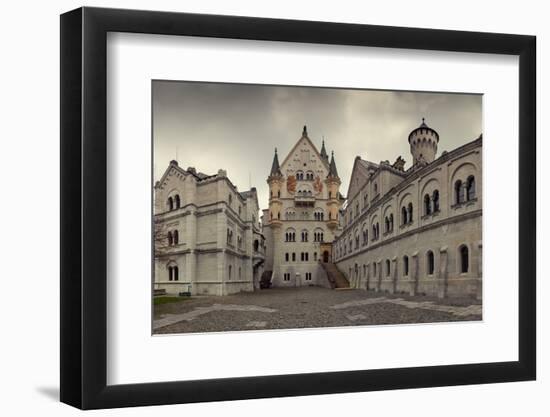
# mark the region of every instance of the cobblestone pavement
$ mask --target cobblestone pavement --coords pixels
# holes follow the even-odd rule
[[[469,298],[439,300],[433,297],[383,294],[361,290],[333,290],[317,287],[260,290],[252,293],[242,293],[221,297],[193,297],[184,301],[158,305],[154,306],[153,330],[155,334],[208,332],[277,329],[290,329],[320,327],[337,327],[353,325],[397,324],[410,323],[427,323],[482,320],[482,307],[480,302]]]

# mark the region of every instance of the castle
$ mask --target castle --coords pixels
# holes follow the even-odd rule
[[[413,162],[407,170],[400,155],[391,165],[388,160],[376,163],[355,157],[346,198],[340,192],[341,180],[338,174],[334,153],[329,157],[323,140],[320,152],[309,137],[305,125],[299,139],[280,164],[276,148],[267,181],[269,188],[268,208],[262,211],[261,228],[257,221],[259,207],[255,188],[240,194],[222,169],[213,177],[198,173],[192,168],[183,171],[174,160],[155,187],[155,224],[159,229],[160,241],[168,246],[155,242],[155,289],[188,290],[192,293],[221,295],[269,287],[323,286],[329,288],[349,287],[380,292],[433,295],[438,297],[457,296],[482,297],[482,136],[437,158],[439,134],[423,121],[409,134],[408,141]],[[174,245],[174,230],[178,234]]]
[[[332,261],[332,244],[340,231],[340,210],[345,200],[339,190],[341,183],[337,170],[334,154],[329,158],[323,141],[320,153],[309,137],[305,125],[301,137],[297,142],[280,165],[276,150],[272,166],[267,182],[269,186],[269,208],[263,211],[262,221],[267,250],[265,267],[265,271],[273,271],[269,282],[273,286],[283,286],[287,287],[309,285],[331,286],[322,264]]]
[[[259,206],[256,189],[240,192],[228,178],[226,171],[220,170],[215,175],[206,175],[191,167],[183,170],[175,160],[170,162],[164,174],[154,187],[154,206],[153,233],[155,262],[154,269],[154,289],[173,294],[188,293],[195,295],[225,295],[243,291],[252,291],[262,275],[265,256],[265,245],[258,219]]]
[[[346,203],[340,217],[341,233],[333,242],[334,262],[347,277],[352,287],[392,293],[425,294],[443,298],[449,296],[467,296],[481,298],[482,284],[482,136],[436,158],[439,136],[437,132],[425,124],[425,120],[407,136],[414,165],[404,171],[404,161],[399,157],[392,165],[386,161],[378,164],[355,157]]]

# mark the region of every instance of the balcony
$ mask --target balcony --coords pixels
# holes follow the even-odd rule
[[[296,194],[294,198],[295,206],[298,207],[314,207],[315,203],[315,198],[313,195],[305,194]]]

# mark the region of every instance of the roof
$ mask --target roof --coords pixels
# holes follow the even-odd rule
[[[334,155],[334,151],[332,151],[331,159],[330,164],[329,170],[328,177],[333,177],[337,178],[338,176]]]
[[[416,128],[412,130],[409,134],[408,139],[410,143],[411,136],[417,131],[421,129],[426,129],[431,131],[436,134],[435,135],[437,139],[438,143],[439,141],[439,136],[438,132],[434,129],[428,126],[425,122],[425,118],[423,116],[422,121],[422,123]]]
[[[323,139],[322,143],[322,147],[320,153],[321,157],[325,160],[328,161],[328,155],[325,147],[325,143]]]
[[[368,170],[369,169],[373,169],[375,170],[379,168],[379,165],[370,161],[364,160],[360,158],[358,159],[358,163],[359,163]]]
[[[294,154],[295,150],[299,145],[301,139],[304,138],[307,140],[319,158],[326,167],[329,168],[328,156],[326,159],[322,157],[318,150],[309,137],[307,131],[307,126],[303,127],[302,135],[300,138],[291,149],[283,161],[282,165],[286,165],[285,164],[290,157]]]
[[[275,148],[275,152],[273,160],[272,167],[270,172],[270,176],[282,176],[278,159],[277,148]]]

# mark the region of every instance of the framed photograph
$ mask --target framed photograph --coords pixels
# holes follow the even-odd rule
[[[536,377],[535,37],[528,36],[242,17],[92,8],[81,8],[61,15],[61,401],[83,409],[197,402],[532,380]]]

